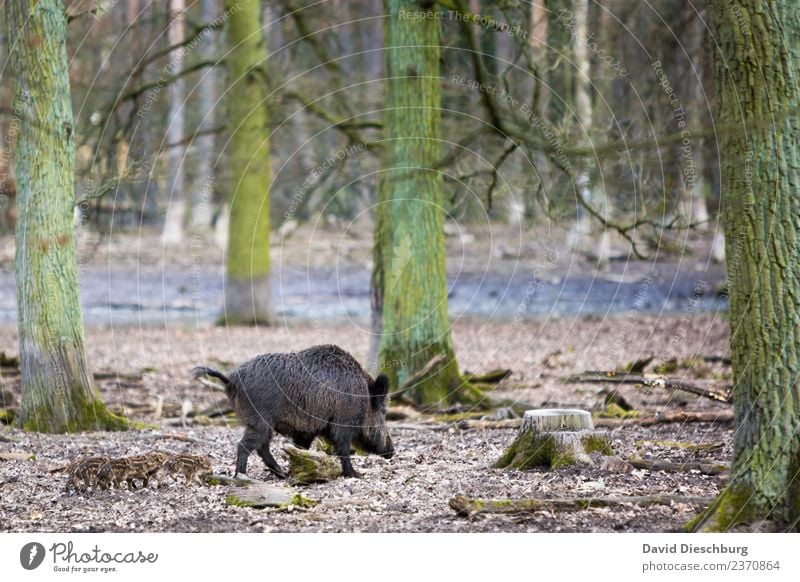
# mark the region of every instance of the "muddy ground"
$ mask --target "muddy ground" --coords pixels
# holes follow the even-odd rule
[[[447,502],[454,495],[495,498],[650,495],[662,492],[687,497],[716,495],[727,476],[638,470],[628,473],[604,471],[597,456],[595,466],[554,470],[507,471],[489,468],[515,436],[515,429],[464,430],[454,421],[430,415],[396,420],[391,426],[397,452],[393,460],[357,456],[353,462],[365,477],[301,487],[303,494],[320,502],[314,509],[277,512],[226,506],[226,488],[174,484],[138,491],[114,490],[87,496],[64,494],[64,476],[47,472],[77,456],[92,453],[127,455],[155,449],[208,454],[217,472],[231,474],[235,445],[242,431],[231,419],[209,418],[222,394],[187,380],[188,368],[201,363],[224,367],[263,352],[295,349],[334,341],[365,361],[369,336],[363,325],[353,321],[332,325],[314,321],[260,329],[216,328],[205,324],[89,329],[87,335],[89,358],[97,374],[102,396],[114,409],[155,427],[122,433],[90,433],[50,436],[3,428],[0,434],[0,451],[32,452],[34,461],[0,461],[0,530],[9,531],[327,532],[376,531],[430,532],[435,531],[549,532],[564,531],[677,531],[696,511],[686,504],[502,516],[457,517]],[[683,313],[660,317],[634,313],[609,317],[527,318],[521,321],[491,322],[460,320],[452,330],[461,366],[474,373],[507,366],[515,372],[490,395],[532,407],[579,407],[598,412],[604,408],[607,385],[562,383],[564,376],[585,370],[612,369],[645,357],[656,357],[647,369],[676,357],[678,365],[670,375],[716,381],[722,386],[731,380],[726,364],[699,362],[701,356],[728,356],[728,322],[718,314],[698,314],[687,308]],[[631,422],[608,432],[617,456],[675,461],[696,460],[729,461],[732,450],[732,423],[726,422],[638,426]],[[686,393],[622,386],[618,393],[643,416],[676,410],[724,412],[730,407]],[[2,368],[3,406],[15,406],[19,396],[19,377],[12,368]],[[13,326],[0,327],[0,351],[16,354],[17,338]],[[249,474],[258,479],[272,480],[257,457],[250,458]],[[279,461],[286,465],[282,438],[272,442]],[[181,427],[180,410],[190,408],[196,415]],[[163,418],[154,418],[158,398],[163,398]]]

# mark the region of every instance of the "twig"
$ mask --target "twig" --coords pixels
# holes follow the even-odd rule
[[[416,372],[403,383],[399,390],[390,394],[389,397],[392,398],[399,396],[419,382],[444,363],[446,358],[444,354],[438,354],[431,359],[425,366]]]
[[[224,392],[225,390],[223,386],[215,382],[210,381],[205,378],[201,377],[196,379],[197,381],[208,388],[212,389],[212,390]]]
[[[630,374],[625,372],[609,371],[587,371],[564,379],[568,383],[607,383],[640,384],[645,386],[685,391],[700,396],[706,397],[719,402],[732,403],[732,395],[729,389],[710,388],[697,383],[675,378],[667,378],[663,376],[654,374]]]

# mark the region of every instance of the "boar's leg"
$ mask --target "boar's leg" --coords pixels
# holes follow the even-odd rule
[[[350,435],[334,435],[333,438],[334,449],[337,456],[339,457],[344,477],[351,477],[360,478],[361,474],[354,470],[352,465],[350,456],[351,450],[351,439]]]
[[[303,434],[301,435],[295,435],[293,438],[293,442],[296,447],[304,449],[309,449],[316,435]]]
[[[286,479],[288,475],[278,464],[270,452],[270,443],[271,439],[266,439],[258,449],[258,453],[271,473],[272,472],[277,478]]]
[[[236,474],[246,474],[247,463],[249,456],[264,440],[264,431],[248,426],[247,426],[244,434],[237,447],[236,468]],[[271,438],[271,433],[267,435]],[[267,442],[270,441],[268,437]]]

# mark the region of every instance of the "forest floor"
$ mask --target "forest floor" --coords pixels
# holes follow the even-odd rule
[[[447,504],[455,494],[485,498],[528,498],[598,497],[667,494],[683,497],[714,496],[725,484],[727,475],[639,470],[620,472],[605,470],[597,453],[594,466],[511,471],[489,468],[516,435],[516,429],[471,429],[451,418],[416,414],[389,423],[396,450],[395,458],[354,457],[354,465],[365,477],[299,487],[304,495],[321,503],[310,510],[272,511],[226,506],[226,487],[170,483],[160,488],[102,491],[89,496],[65,494],[63,475],[47,471],[86,454],[128,455],[157,449],[210,455],[216,473],[232,474],[234,449],[242,431],[232,418],[209,418],[223,395],[188,379],[188,369],[202,363],[224,368],[260,353],[296,349],[319,343],[337,343],[365,362],[369,332],[353,322],[333,325],[313,321],[262,329],[182,325],[87,329],[88,354],[103,397],[112,408],[152,428],[119,433],[94,432],[66,435],[29,434],[7,427],[0,430],[0,452],[30,452],[35,460],[0,460],[0,531],[318,532],[387,531],[528,532],[677,531],[696,514],[696,508],[685,503],[648,507],[594,508],[582,511],[460,517]],[[728,323],[720,314],[698,314],[688,310],[664,317],[631,313],[609,317],[527,318],[523,321],[486,322],[461,319],[452,330],[461,367],[475,373],[508,367],[514,372],[489,396],[532,407],[576,407],[598,412],[604,410],[609,384],[564,384],[564,377],[586,370],[620,369],[629,362],[655,356],[647,371],[665,362],[672,377],[730,383],[730,368],[723,362],[705,362],[702,356],[728,356]],[[633,419],[607,431],[617,457],[679,462],[690,461],[728,462],[732,456],[732,422],[674,423],[640,426]],[[676,410],[728,414],[730,406],[683,392],[625,385],[616,387],[617,393],[643,417]],[[14,407],[19,401],[19,374],[8,366],[0,374],[3,406]],[[0,351],[16,354],[17,338],[13,325],[0,327]],[[249,476],[274,482],[255,454],[249,462]],[[273,440],[273,452],[285,467],[284,439]],[[199,413],[180,423],[181,408]],[[154,417],[158,399],[163,397],[163,417]]]

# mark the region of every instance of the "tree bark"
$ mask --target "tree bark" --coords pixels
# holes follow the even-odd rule
[[[225,310],[222,322],[229,324],[269,324],[272,320],[269,243],[269,186],[270,180],[268,139],[269,131],[266,105],[267,89],[262,73],[266,57],[265,45],[261,31],[261,8],[259,2],[242,3],[237,0],[226,0],[225,5],[229,15],[227,31],[228,53],[225,61],[228,72],[228,126],[231,132],[227,153],[231,177],[227,258],[225,286]]]
[[[215,175],[215,136],[211,133],[197,138],[197,162],[198,176],[193,180],[192,225],[194,231],[207,232],[211,227],[213,213],[212,209]],[[201,73],[201,77],[198,83],[198,109],[202,118],[199,126],[199,130],[208,130],[215,127],[217,96],[216,67],[211,67]],[[218,37],[216,32],[208,31],[201,41],[201,60],[211,60],[216,58]],[[218,17],[216,0],[200,0],[200,20],[204,23],[211,23]]]
[[[185,238],[184,220],[186,211],[184,166],[186,150],[184,146],[169,147],[167,155],[169,182],[169,197],[162,242],[169,245],[179,245]],[[178,144],[184,137],[184,118],[186,95],[184,78],[180,78],[170,82],[166,137],[166,144]],[[169,0],[169,16],[170,22],[167,35],[169,45],[173,46],[184,40],[185,26],[185,0]],[[174,50],[170,54],[169,75],[183,70],[183,50]]]
[[[16,423],[24,429],[45,432],[68,432],[94,428],[124,428],[125,422],[109,413],[101,401],[90,372],[85,353],[82,314],[79,300],[75,234],[73,222],[75,149],[66,46],[66,12],[59,0],[24,0],[5,4],[9,36],[16,39],[11,51],[11,71],[16,87],[16,101],[22,116],[16,152],[16,164],[20,215],[16,233],[16,272],[22,396]]]
[[[572,0],[545,0],[544,4],[548,12],[547,35],[547,47],[548,61],[547,71],[548,117],[551,124],[558,127],[563,123],[565,115],[573,109],[574,99],[573,82],[574,78],[571,37],[568,26],[571,14]]]
[[[734,456],[729,486],[692,526],[698,530],[724,531],[738,523],[769,519],[797,531],[800,518],[800,391],[797,383],[800,366],[797,353],[800,313],[800,264],[797,245],[800,234],[800,199],[796,194],[800,179],[800,122],[795,111],[800,105],[798,74],[800,70],[800,4],[773,0],[748,0],[731,4],[725,0],[715,0],[710,3],[714,34],[719,46],[715,71],[720,124],[741,123],[740,130],[721,133],[723,217],[727,247],[735,424]]]
[[[416,18],[409,15],[421,10],[421,3],[411,0],[388,0],[387,35],[389,46],[387,53],[386,136],[388,140],[383,164],[384,172],[379,186],[372,281],[373,341],[379,341],[376,367],[388,375],[392,386],[399,386],[437,355],[444,355],[447,363],[409,390],[409,396],[420,405],[433,405],[462,400],[477,393],[464,388],[451,338],[447,303],[442,176],[432,168],[440,156],[441,129],[438,22],[431,18]]]

